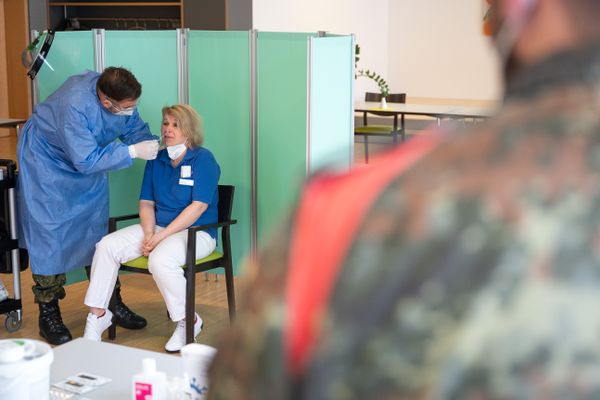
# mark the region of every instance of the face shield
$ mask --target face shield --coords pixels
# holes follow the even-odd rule
[[[55,71],[50,64],[46,60],[46,59],[54,38],[54,31],[49,30],[43,32],[31,43],[22,51],[21,60],[24,67],[28,69],[27,75],[33,80],[44,63],[53,71]]]

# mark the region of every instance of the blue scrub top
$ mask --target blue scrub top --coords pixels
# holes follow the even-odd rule
[[[96,84],[100,74],[91,70],[69,78],[51,95],[44,101],[37,105],[18,138],[17,153],[19,169],[18,184],[18,207],[20,234],[20,244],[29,250],[32,273],[43,275],[53,275],[66,272],[74,268],[91,264],[96,244],[107,232],[109,210],[108,183],[108,171],[121,169],[133,165],[126,145],[146,140],[156,140],[136,110],[132,116],[118,116],[105,109],[98,98],[96,91]]]
[[[181,162],[174,169],[166,149],[159,151],[157,158],[147,162],[140,195],[140,200],[155,201],[156,225],[166,227],[193,201],[198,201],[208,204],[207,208],[193,225],[211,224],[218,222],[218,183],[220,175],[220,168],[213,155],[208,149],[202,147],[194,149],[188,148]],[[205,230],[216,239],[217,228]]]

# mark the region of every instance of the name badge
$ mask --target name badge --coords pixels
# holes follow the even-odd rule
[[[190,178],[191,176],[191,166],[189,165],[184,165],[182,166],[181,167],[181,178]]]
[[[184,179],[182,178],[178,180],[180,185],[192,186],[194,185],[194,181],[191,179]]]

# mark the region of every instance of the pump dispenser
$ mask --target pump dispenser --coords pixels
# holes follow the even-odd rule
[[[145,358],[142,362],[143,367],[142,372],[133,376],[132,381],[132,400],[167,400],[167,389],[166,376],[164,372],[160,372],[156,370],[156,360],[152,358]]]

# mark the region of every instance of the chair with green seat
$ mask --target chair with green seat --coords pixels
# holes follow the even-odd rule
[[[238,222],[230,218],[233,206],[234,186],[226,185],[218,185],[219,200],[218,205],[218,223],[188,227],[188,236],[185,265],[181,266],[185,269],[186,285],[186,321],[194,320],[195,306],[195,274],[208,271],[217,268],[224,268],[230,321],[235,318],[235,300],[230,235],[230,226]],[[207,257],[195,260],[196,233],[201,230],[205,230],[220,227],[221,235],[222,252],[216,249]],[[121,270],[139,273],[149,274],[147,257],[143,256],[121,264]],[[139,213],[109,218],[109,233],[116,231],[118,222],[139,218]],[[193,324],[186,324],[186,344],[194,341],[193,330]],[[114,340],[116,336],[116,326],[114,322],[109,328],[109,339]],[[114,313],[115,294],[114,291],[108,308]]]
[[[387,112],[383,110],[371,111],[363,111],[363,126],[355,127],[354,133],[355,135],[363,136],[364,146],[365,162],[368,163],[368,136],[388,137],[391,136],[394,144],[398,143],[398,136],[399,132],[403,142],[405,138],[404,123],[404,115],[401,115],[401,123],[399,128],[398,123],[398,114]],[[393,117],[393,125],[369,125],[367,115],[369,114],[376,115],[382,117]],[[395,93],[386,95],[386,101],[390,103],[406,103],[406,93]],[[380,93],[365,92],[365,102],[380,102],[382,97]]]

